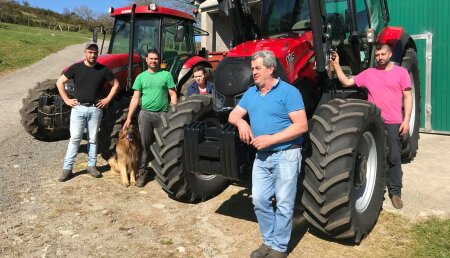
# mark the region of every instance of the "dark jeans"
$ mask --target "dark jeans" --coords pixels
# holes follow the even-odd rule
[[[388,192],[390,196],[395,195],[401,195],[402,181],[402,177],[403,173],[401,167],[401,152],[402,150],[401,137],[399,133],[400,124],[385,124],[385,128],[387,132],[387,136],[388,156],[388,164],[389,168],[387,174],[387,184]]]
[[[150,148],[151,144],[155,141],[153,130],[157,127],[160,119],[160,115],[165,112],[153,112],[142,109],[141,110],[138,117],[139,130],[141,139],[141,143],[142,151],[139,168],[139,171],[143,171],[147,169],[148,164],[153,158]]]

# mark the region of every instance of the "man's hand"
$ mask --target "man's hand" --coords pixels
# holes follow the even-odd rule
[[[261,150],[269,147],[274,144],[273,135],[262,135],[255,138],[251,141],[251,143],[256,149]]]
[[[403,121],[400,126],[399,131],[400,135],[403,135],[401,136],[408,134],[410,129],[410,122],[408,121]]]
[[[127,118],[123,125],[122,130],[125,132],[127,128],[128,128],[131,123],[131,119]]]
[[[96,107],[100,109],[104,108],[105,107],[109,104],[110,100],[111,99],[105,98],[102,99],[98,102],[96,103]]]
[[[253,139],[253,135],[250,127],[248,123],[244,120],[240,120],[240,121],[237,125],[241,141],[245,142],[246,144],[250,144]]]
[[[78,105],[79,105],[79,103],[77,99],[70,99],[68,98],[65,100],[64,101],[67,106],[73,107],[72,108]]]
[[[331,58],[333,66],[337,64],[339,65],[339,56],[336,51],[332,51],[331,54]]]

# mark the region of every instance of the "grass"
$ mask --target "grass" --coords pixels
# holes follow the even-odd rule
[[[412,227],[412,234],[415,241],[414,245],[414,249],[412,255],[414,257],[450,257],[450,219],[445,220],[436,218],[431,218],[424,221],[419,222]]]
[[[412,221],[397,214],[387,212],[383,212],[381,215],[376,227],[378,234],[381,238],[377,238],[371,246],[385,251],[378,256],[387,257],[432,257],[439,258],[450,257],[450,219],[444,219],[431,217],[417,221]]]
[[[6,23],[0,23],[0,75],[28,66],[42,59],[50,54],[58,51],[69,45],[77,44],[89,41],[91,34],[87,32],[82,33],[52,30],[44,28],[31,27]]]

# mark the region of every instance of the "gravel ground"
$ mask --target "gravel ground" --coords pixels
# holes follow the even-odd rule
[[[83,44],[69,47],[48,57],[37,64],[0,78],[0,108],[3,123],[0,130],[0,257],[121,257],[125,256],[148,257],[247,257],[251,251],[260,244],[259,234],[248,191],[240,187],[231,186],[216,198],[196,205],[180,203],[170,199],[153,180],[143,188],[122,188],[119,178],[111,174],[104,160],[99,159],[99,165],[104,177],[97,180],[86,173],[86,154],[82,150],[75,167],[76,177],[63,184],[56,180],[59,175],[68,141],[50,142],[40,142],[28,135],[21,126],[18,111],[21,106],[21,100],[35,83],[46,79],[57,78],[64,67],[82,58]],[[420,151],[415,161],[404,166],[404,192],[405,209],[398,211],[393,209],[389,200],[385,201],[382,217],[390,211],[412,220],[432,215],[450,217],[450,207],[448,203],[450,196],[450,168],[445,165],[450,153],[447,147],[450,143],[450,137],[437,135],[421,134]],[[295,219],[291,257],[318,257],[393,256],[399,247],[404,249],[408,242],[387,234],[389,224],[381,219],[368,237],[358,246],[331,241],[311,233],[306,222],[300,216]],[[401,244],[392,246],[392,241]]]

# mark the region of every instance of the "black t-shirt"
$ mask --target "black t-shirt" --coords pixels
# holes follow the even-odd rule
[[[81,62],[72,65],[64,74],[68,79],[74,79],[74,98],[78,100],[81,103],[94,102],[106,96],[102,96],[102,87],[106,81],[110,81],[115,78],[112,72],[104,66],[98,63],[94,67],[90,67]]]

